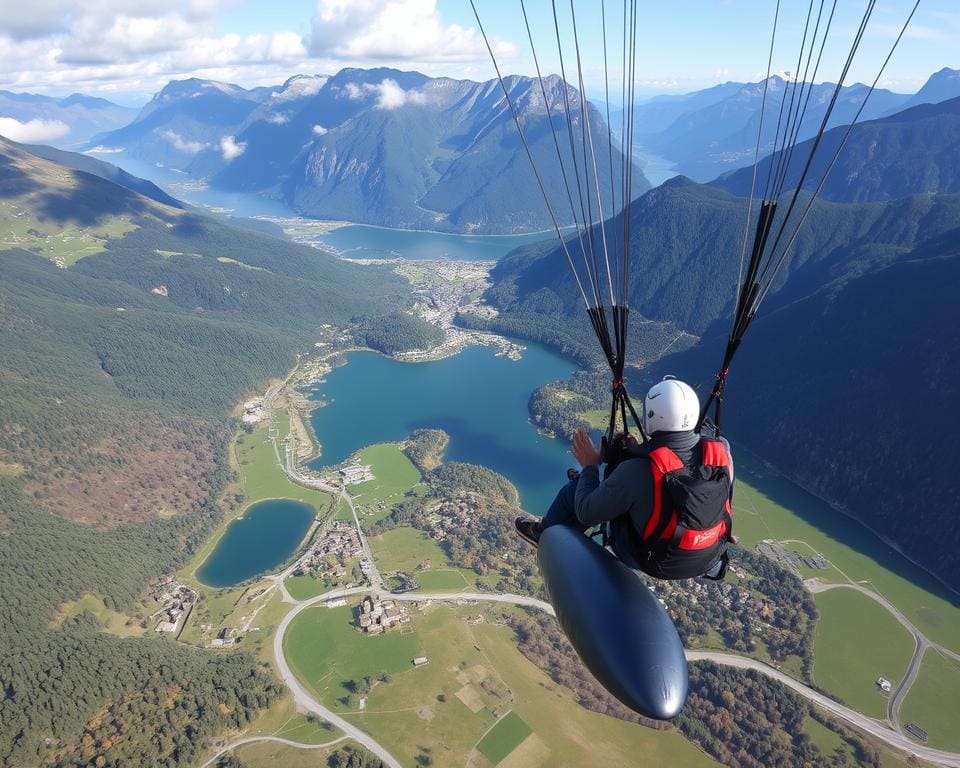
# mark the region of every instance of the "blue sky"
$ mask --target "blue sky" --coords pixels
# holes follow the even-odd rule
[[[388,66],[480,80],[493,76],[468,0],[57,0],[35,0],[17,5],[9,4],[0,20],[0,88],[58,95],[78,91],[106,96],[127,104],[143,103],[170,79],[198,76],[251,86],[277,83],[296,73],[331,73],[345,66]],[[773,0],[678,0],[668,3],[641,0],[638,42],[638,92],[642,95],[695,90],[728,80],[756,81],[764,74],[775,4]],[[954,0],[923,0],[913,24],[881,84],[897,91],[914,92],[932,72],[946,66],[960,69],[960,5]],[[475,0],[505,72],[534,73],[517,0]],[[909,0],[880,0],[849,80],[871,80],[912,4]],[[588,95],[599,98],[604,80],[599,0],[575,0]],[[835,79],[866,0],[837,0],[838,9],[819,79]],[[794,71],[807,2],[784,0],[773,71]],[[544,70],[559,71],[549,0],[526,0]],[[623,3],[607,0],[611,58],[619,58]],[[569,0],[557,0],[567,53],[571,50]],[[619,65],[611,59],[612,81],[620,83]]]

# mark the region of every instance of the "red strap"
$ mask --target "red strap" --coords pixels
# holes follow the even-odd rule
[[[681,469],[685,466],[676,453],[664,445],[650,452],[649,457],[653,477],[654,493],[654,502],[652,512],[644,528],[642,539],[645,541],[652,537],[660,520],[662,512],[663,478],[666,473]],[[676,526],[676,522],[674,519],[667,527],[671,533]]]
[[[703,446],[703,457],[702,462],[703,466],[716,467],[725,467],[729,468],[730,464],[729,456],[725,446],[722,441],[705,439],[701,441]]]

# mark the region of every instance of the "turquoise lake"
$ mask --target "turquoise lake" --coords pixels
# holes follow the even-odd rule
[[[285,562],[294,552],[315,518],[315,510],[310,505],[292,500],[274,499],[259,502],[250,506],[241,517],[231,522],[213,551],[197,572],[197,578],[206,585],[217,588],[231,586],[270,570]]]
[[[529,344],[519,362],[496,356],[493,347],[473,346],[456,355],[439,361],[410,363],[398,362],[371,352],[350,353],[347,364],[332,371],[310,394],[312,398],[330,403],[312,413],[313,427],[322,446],[322,456],[313,462],[314,467],[338,463],[360,448],[373,443],[402,440],[417,428],[440,428],[451,436],[445,459],[483,465],[503,474],[518,488],[524,508],[535,514],[542,514],[566,479],[565,470],[574,463],[566,443],[541,435],[529,419],[528,404],[531,393],[542,384],[567,377],[576,369],[570,361],[544,348]]]

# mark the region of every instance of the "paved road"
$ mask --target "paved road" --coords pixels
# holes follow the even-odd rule
[[[307,744],[273,736],[257,736],[242,738],[231,743],[222,749],[204,763],[202,764],[201,768],[208,768],[215,763],[222,756],[246,744],[262,742],[272,742],[302,749],[320,749],[327,748],[343,741],[347,740],[348,736],[344,735],[325,743],[319,744]]]
[[[923,657],[927,649],[931,647],[942,648],[929,640],[901,611],[882,595],[857,583],[824,583],[815,578],[805,581],[805,586],[814,594],[838,588],[856,590],[880,604],[896,618],[913,636],[915,644],[914,650],[906,672],[891,693],[887,705],[887,717],[892,727],[897,731],[903,732],[899,720],[899,710],[906,695],[918,676]]]
[[[691,661],[706,660],[732,667],[744,669],[752,669],[780,682],[840,719],[874,736],[890,746],[914,755],[922,759],[936,764],[953,768],[960,768],[960,754],[933,749],[916,744],[903,734],[892,729],[880,721],[870,718],[835,701],[784,673],[760,661],[731,654],[705,651],[686,651],[687,658]]]
[[[380,758],[388,768],[401,768],[400,762],[381,745],[366,733],[324,706],[311,695],[300,683],[289,667],[283,653],[283,638],[291,621],[304,610],[314,605],[334,598],[367,592],[369,588],[362,587],[350,589],[333,591],[299,603],[284,617],[275,634],[273,647],[275,660],[282,679],[290,689],[297,705],[316,714],[336,726],[347,736],[353,739]]]
[[[418,602],[427,600],[438,601],[466,601],[495,602],[537,608],[551,615],[555,615],[553,607],[547,602],[534,598],[515,594],[505,593],[459,592],[429,593],[414,592],[401,594],[390,594],[390,599],[400,601],[411,601]]]

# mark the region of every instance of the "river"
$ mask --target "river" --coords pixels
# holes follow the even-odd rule
[[[570,376],[575,367],[571,362],[544,347],[529,344],[518,361],[496,356],[494,348],[482,346],[471,347],[454,356],[431,362],[403,363],[369,352],[349,353],[347,364],[335,369],[308,393],[312,399],[329,403],[313,412],[312,423],[324,451],[313,467],[338,463],[357,450],[372,443],[401,440],[418,428],[439,428],[451,435],[445,459],[483,465],[505,475],[518,488],[524,508],[535,514],[542,514],[565,478],[565,469],[574,463],[565,443],[540,434],[530,420],[527,403],[533,390],[545,383]]]

